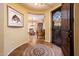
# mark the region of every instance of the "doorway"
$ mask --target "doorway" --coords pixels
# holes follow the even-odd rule
[[[74,31],[73,33],[74,29],[74,4],[68,3],[63,3],[60,7],[51,12],[52,14],[52,30],[51,28],[52,32],[52,43],[53,43],[62,48],[62,50],[65,56],[73,56],[74,54]]]

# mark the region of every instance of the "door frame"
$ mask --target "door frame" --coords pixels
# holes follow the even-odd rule
[[[70,30],[72,31],[70,35],[72,35],[72,37],[70,37],[70,55],[73,56],[74,56],[74,3],[71,3],[70,6],[70,17],[71,15],[70,20]]]

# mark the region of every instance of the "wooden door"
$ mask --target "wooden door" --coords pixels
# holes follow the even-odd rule
[[[74,23],[72,23],[70,22],[74,20],[70,19],[72,18],[71,13],[71,8],[72,10],[71,5],[72,4],[66,3],[64,4],[62,4],[61,9],[61,34],[62,44],[62,48],[64,55],[68,56],[67,55],[69,56],[70,55],[72,54],[70,53],[74,51],[70,51],[71,49],[72,48],[73,50],[73,46],[72,45],[74,44],[72,43],[71,45],[72,39],[73,41],[72,34],[73,34],[72,31],[71,27],[74,27],[70,25]],[[72,47],[71,47],[71,46],[72,46]]]

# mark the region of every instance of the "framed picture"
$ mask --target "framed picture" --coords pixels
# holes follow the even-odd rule
[[[43,23],[38,23],[37,26],[37,30],[41,30],[42,32],[43,28]]]
[[[8,6],[8,26],[21,27],[23,26],[24,22],[23,14],[22,14],[16,10],[11,7]]]

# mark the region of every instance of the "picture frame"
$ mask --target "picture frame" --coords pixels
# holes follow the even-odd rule
[[[37,26],[37,30],[42,30],[43,28],[43,23],[38,23]]]
[[[8,18],[7,16],[8,21],[7,19],[8,23],[7,21],[8,24],[6,24],[10,27],[23,27],[24,25],[24,18],[23,14],[19,12],[13,8],[9,6],[7,8],[7,12]]]

